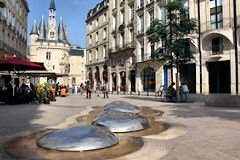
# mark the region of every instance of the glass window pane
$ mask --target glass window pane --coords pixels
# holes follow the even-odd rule
[[[223,22],[219,22],[218,24],[218,28],[223,28]]]
[[[218,21],[222,21],[223,20],[223,16],[222,13],[218,13],[217,15]]]
[[[211,23],[215,23],[216,21],[216,15],[214,14],[215,15],[211,15]]]
[[[216,23],[212,23],[214,24],[211,24],[211,28],[214,29],[216,29]]]
[[[222,0],[216,0],[217,2],[217,6],[222,6]]]
[[[210,2],[210,8],[215,8],[216,6],[215,7],[215,2],[216,1],[212,0]]]

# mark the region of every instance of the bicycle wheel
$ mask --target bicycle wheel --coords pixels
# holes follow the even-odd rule
[[[180,98],[181,102],[186,102],[187,100],[187,94],[185,93],[181,93]]]
[[[157,101],[161,101],[160,91],[156,91],[158,92],[155,92],[155,97]]]

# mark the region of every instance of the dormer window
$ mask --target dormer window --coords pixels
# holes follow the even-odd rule
[[[50,32],[50,37],[53,38],[54,38],[54,34],[55,36],[54,32]]]

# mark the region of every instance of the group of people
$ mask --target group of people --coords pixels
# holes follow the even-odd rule
[[[83,84],[82,82],[80,85],[73,85],[72,88],[72,94],[76,94],[80,93],[82,95],[86,96],[86,98],[91,98],[92,90],[92,84],[88,81]],[[96,89],[97,93],[97,96],[100,97],[100,92],[103,91],[104,97],[102,98],[109,98],[108,93],[109,88],[108,85],[108,81],[105,81],[103,85],[102,85],[100,81],[98,82],[97,83]]]

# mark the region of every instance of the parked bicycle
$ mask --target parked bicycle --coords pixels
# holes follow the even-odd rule
[[[175,90],[173,91],[169,91],[165,89],[164,90],[164,86],[161,86],[159,90],[159,92],[158,90],[155,94],[155,97],[157,101],[168,102],[176,102],[177,100],[176,96],[176,92]],[[180,101],[182,102],[186,102],[188,98],[188,92],[184,92],[182,91],[182,87],[180,87]]]

